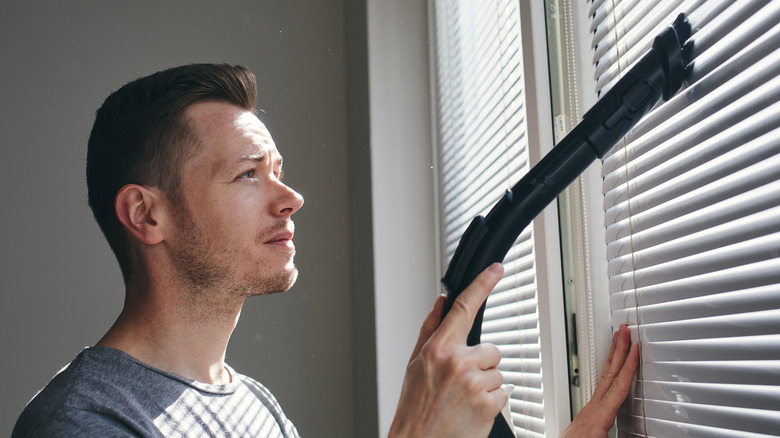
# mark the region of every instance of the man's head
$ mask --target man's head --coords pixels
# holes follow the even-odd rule
[[[109,96],[98,111],[88,145],[87,162],[87,180],[89,204],[98,223],[116,256],[127,282],[134,269],[133,248],[139,246],[126,219],[118,219],[117,214],[126,187],[154,188],[172,208],[177,227],[188,230],[196,244],[204,231],[193,217],[193,206],[188,206],[183,183],[185,170],[197,157],[208,156],[214,158],[214,151],[209,152],[218,142],[222,147],[228,142],[219,143],[212,125],[215,117],[253,119],[252,130],[257,131],[266,129],[253,114],[256,96],[255,77],[245,68],[239,66],[201,64],[172,68],[131,82]],[[303,203],[301,197],[287,188],[286,220]],[[174,246],[176,252],[183,250],[183,254],[173,254],[174,258],[190,257],[190,264],[198,262],[186,254],[188,242],[180,232]],[[269,157],[279,155],[268,134],[270,145],[264,152]],[[190,250],[197,249],[199,253],[215,249],[190,245]],[[199,178],[190,178],[190,195]],[[204,114],[204,108],[208,111],[217,108],[220,115]]]

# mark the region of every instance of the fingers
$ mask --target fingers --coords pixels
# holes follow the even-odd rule
[[[437,329],[441,320],[444,304],[446,299],[446,295],[439,295],[436,300],[433,308],[426,318],[421,327],[416,345],[411,356],[410,360],[417,356],[425,343]]]
[[[501,373],[498,369],[494,368],[489,370],[479,372],[472,379],[468,380],[465,386],[465,395],[473,399],[482,399],[482,402],[476,405],[482,407],[477,409],[484,412],[487,419],[494,418],[506,403],[509,395],[504,392],[501,387],[503,383],[503,377]]]
[[[609,389],[602,399],[602,405],[606,410],[616,413],[628,395],[634,376],[638,367],[639,359],[639,350],[638,345],[634,344],[631,348],[619,373],[611,384]]]
[[[495,418],[501,411],[506,404],[509,399],[510,394],[504,391],[499,385],[496,389],[488,392],[488,397],[491,399],[490,404],[491,406],[486,414],[488,418]]]
[[[639,363],[639,346],[635,344],[631,346],[630,333],[627,325],[623,324],[615,333],[606,368],[596,387],[592,398],[580,411],[560,437],[582,437],[586,436],[603,437],[613,425],[618,411],[628,395]]]
[[[482,343],[471,347],[471,348],[476,358],[477,366],[482,370],[488,370],[492,368],[496,368],[500,362],[501,358],[501,352],[495,345],[488,343]]]
[[[616,341],[619,333],[619,330],[613,333],[613,338],[610,351],[607,359],[606,366],[605,368],[609,368],[610,365],[613,357],[616,345]]]
[[[485,389],[489,392],[495,391],[500,388],[503,383],[503,376],[501,372],[496,368],[492,368],[492,369],[485,371]]]
[[[627,356],[631,347],[630,332],[627,325],[623,323],[614,336],[610,352],[605,369],[596,387],[592,398],[597,401],[603,398],[612,385],[615,379],[621,371],[625,362]]]
[[[499,263],[494,263],[477,276],[473,282],[460,294],[453,304],[452,308],[443,321],[438,332],[443,336],[449,336],[453,335],[465,341],[470,330],[477,312],[490,293],[500,280],[503,274],[503,266]]]

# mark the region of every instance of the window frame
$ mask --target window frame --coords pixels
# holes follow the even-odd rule
[[[612,339],[611,310],[609,304],[609,296],[606,253],[606,236],[603,224],[601,160],[596,160],[566,191],[558,200],[561,211],[567,210],[571,217],[567,229],[561,229],[565,245],[575,253],[567,255],[573,260],[573,264],[560,272],[563,277],[571,278],[575,285],[573,295],[570,299],[577,317],[575,321],[580,385],[579,401],[572,401],[574,414],[590,400],[594,388],[605,366]],[[575,102],[563,101],[563,123],[555,118],[561,115],[550,111],[550,122],[557,121],[553,129],[560,130],[561,137],[578,123],[582,116],[599,100],[595,88],[587,85],[592,83],[596,70],[591,60],[592,54],[589,9],[591,3],[566,0],[545,0],[545,19],[549,28],[555,20],[559,20],[562,34],[559,38],[568,46],[560,51],[562,68],[570,76],[563,79],[568,87],[576,90],[576,95],[570,97]],[[546,48],[550,57],[554,56],[554,51]],[[549,29],[548,35],[554,31]],[[551,79],[550,87],[554,86]]]

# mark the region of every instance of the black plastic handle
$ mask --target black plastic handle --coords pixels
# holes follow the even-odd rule
[[[691,26],[682,13],[674,23],[655,38],[652,48],[585,114],[582,121],[495,204],[487,215],[474,218],[462,237],[442,280],[447,293],[444,315],[449,311],[458,295],[473,281],[476,276],[494,262],[502,262],[514,242],[527,225],[597,158],[602,158],[662,98],[667,101],[681,88],[688,59],[684,59],[682,48],[691,33]],[[480,343],[481,328],[485,304],[483,303],[468,336],[468,346]],[[490,437],[509,437],[510,428],[499,414]]]

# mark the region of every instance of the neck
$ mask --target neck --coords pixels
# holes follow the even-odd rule
[[[228,383],[231,379],[224,362],[228,341],[237,323],[244,299],[225,300],[223,294],[212,294],[208,291],[193,292],[177,287],[132,287],[128,284],[125,306],[116,322],[97,345],[118,349],[153,367],[204,383]]]

